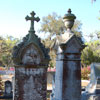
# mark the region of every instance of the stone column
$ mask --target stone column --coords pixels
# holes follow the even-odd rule
[[[63,96],[62,94],[63,99],[61,100],[81,100],[81,69],[80,58],[80,54],[74,54],[76,53],[71,54],[73,53],[66,54],[68,53],[64,54],[66,58],[64,58],[63,67],[63,85],[62,90]]]
[[[67,31],[65,33],[60,36],[58,36],[54,46],[54,48],[56,51],[57,56],[56,63],[56,68],[55,85],[55,100],[81,100],[81,60],[80,58],[81,54],[81,50],[85,47],[82,41],[82,40],[75,36],[73,32],[72,33],[71,29],[74,23],[74,19],[76,18],[74,14],[71,14],[71,9],[69,9],[68,12],[68,14],[65,14],[64,19],[65,25],[67,29]]]
[[[48,64],[50,59],[48,53],[48,49],[44,47],[44,46],[41,42],[37,35],[35,34],[34,27],[34,21],[39,21],[39,18],[37,17],[35,17],[35,13],[33,11],[31,14],[31,17],[27,16],[26,19],[31,21],[31,25],[32,25],[29,31],[29,34],[24,37],[22,42],[18,44],[18,45],[14,47],[13,52],[13,60],[15,68],[15,81],[14,96],[13,100],[46,100],[47,84],[47,72]]]
[[[63,92],[62,93],[63,80],[63,63],[62,59],[63,55],[62,54],[58,54],[60,55],[57,55],[56,63],[56,67],[55,80],[55,100],[62,100],[62,96]],[[56,97],[57,97],[57,98],[56,99]]]

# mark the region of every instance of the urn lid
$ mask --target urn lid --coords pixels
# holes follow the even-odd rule
[[[63,19],[66,20],[72,20],[76,19],[76,16],[75,15],[71,13],[71,9],[68,9],[68,13],[64,15]]]

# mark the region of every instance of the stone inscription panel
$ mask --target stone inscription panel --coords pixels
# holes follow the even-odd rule
[[[81,69],[79,69],[80,67],[78,69],[77,65],[78,66],[79,63],[80,65],[79,61],[74,62],[76,61],[66,61],[64,62],[63,73],[63,92],[62,97],[63,95],[63,100],[80,100],[81,92]]]
[[[15,99],[13,100],[46,100],[46,90],[47,84],[46,86],[47,82],[46,84],[47,79],[46,76],[47,78],[46,72],[47,72],[45,68],[16,68],[15,71],[16,69],[15,74]]]

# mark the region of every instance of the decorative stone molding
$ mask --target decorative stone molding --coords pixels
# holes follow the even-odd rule
[[[26,37],[23,38],[22,43],[21,41],[18,45],[14,46],[12,55],[13,61],[16,66],[19,65],[21,66],[26,65],[33,65],[31,66],[36,65],[42,66],[46,65],[47,66],[50,59],[49,55],[48,54],[49,50],[50,49],[46,48],[45,47],[41,42],[40,38],[36,35],[34,30],[34,26],[31,26],[31,27],[28,34],[27,33]],[[34,18],[31,20],[31,25],[33,25],[35,24],[32,24],[32,22],[35,23],[33,22],[37,19],[35,18]],[[29,58],[29,61],[26,60],[28,60]],[[26,58],[27,55],[27,59]]]

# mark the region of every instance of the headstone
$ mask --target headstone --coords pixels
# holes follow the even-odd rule
[[[9,80],[5,82],[5,91],[4,96],[7,97],[11,97],[12,95],[12,85],[11,80],[10,82]]]
[[[85,92],[83,92],[82,96],[82,100],[90,100],[91,97],[91,100],[100,100],[100,63],[92,63],[91,66],[91,71],[90,78],[90,82],[86,88]],[[85,98],[87,99],[84,99]]]
[[[14,100],[46,100],[46,95],[47,89],[46,91],[47,85],[47,69],[49,61],[48,48],[47,50],[41,42],[40,38],[35,34],[34,25],[34,21],[38,21],[37,22],[40,20],[39,17],[35,17],[35,13],[33,12],[31,13],[31,17],[27,16],[26,19],[31,21],[31,26],[29,32],[29,34],[25,37],[24,37],[22,42],[16,46],[14,47],[13,54],[13,59],[15,66],[15,83],[14,96]]]
[[[73,32],[72,33],[71,29],[74,23],[74,19],[76,18],[74,14],[71,14],[71,9],[69,9],[68,12],[68,14],[65,14],[64,19],[65,25],[67,29],[67,31],[63,34],[61,36],[57,36],[56,42],[54,44],[53,48],[54,48],[57,55],[56,62],[56,66],[55,83],[55,100],[80,100],[81,98],[81,62],[80,64],[81,59],[80,58],[82,49],[85,47],[83,42],[82,41],[82,40],[75,36]]]

